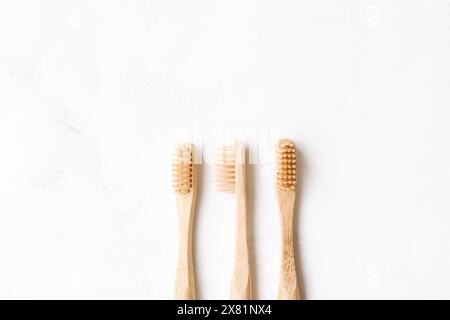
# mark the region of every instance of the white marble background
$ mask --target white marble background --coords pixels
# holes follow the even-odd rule
[[[278,216],[273,191],[272,145],[281,135],[295,139],[304,157],[304,178],[299,223],[299,236],[306,295],[310,299],[450,298],[450,127],[448,21],[448,2],[423,0],[215,1],[15,0],[0,3],[0,298],[118,298],[163,299],[172,297],[177,245],[177,220],[170,182],[170,151],[175,141],[188,139],[204,147],[205,159],[197,223],[196,252],[199,298],[228,299],[233,251],[234,215],[232,197],[214,192],[214,170],[209,160],[214,145],[239,137],[250,143],[254,162],[249,174],[254,187],[252,196],[257,298],[276,298],[280,249]]]

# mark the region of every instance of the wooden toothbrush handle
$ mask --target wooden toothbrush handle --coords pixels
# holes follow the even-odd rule
[[[247,224],[247,210],[246,187],[245,160],[245,147],[240,144],[236,144],[236,160],[240,160],[242,161],[235,166],[237,213],[236,242],[234,268],[231,286],[231,299],[238,300],[249,300],[253,299],[252,284],[252,276],[248,241]]]
[[[281,229],[282,237],[282,246],[281,269],[278,299],[283,300],[297,300],[301,299],[297,276],[295,256],[294,233],[294,213],[295,193],[294,195],[289,191],[280,191],[279,194],[280,211],[282,230]]]
[[[281,270],[279,290],[278,299],[283,300],[300,300],[300,292],[298,284],[295,259],[294,254],[294,245],[292,239],[283,239],[282,257]]]
[[[188,196],[180,195],[177,198],[177,203],[179,219],[179,240],[178,263],[176,274],[175,293],[175,299],[180,300],[192,300],[196,299],[195,277],[192,247],[193,219],[194,211],[192,201]]]
[[[238,200],[238,212],[236,236],[235,256],[231,287],[231,299],[238,300],[249,300],[253,299],[252,290],[252,279],[250,263],[250,259],[247,235],[246,211],[244,207],[240,206]]]

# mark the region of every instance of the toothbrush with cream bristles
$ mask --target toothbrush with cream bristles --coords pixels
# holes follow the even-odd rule
[[[182,144],[176,148],[174,155],[172,171],[173,177],[173,186],[176,196],[176,200],[179,222],[179,236],[178,265],[176,273],[175,288],[175,299],[184,300],[191,300],[196,299],[195,274],[192,248],[193,236],[193,224],[195,213],[195,207],[197,191],[197,185],[195,165],[194,161],[195,157],[194,144]]]
[[[231,193],[235,194],[237,215],[235,256],[234,261],[234,268],[231,286],[231,299],[236,300],[248,300],[253,299],[252,286],[252,279],[247,230],[248,226],[247,215],[247,205],[246,200],[247,196],[246,189],[246,149],[243,143],[237,142],[232,146],[224,147],[219,150],[217,162],[216,174],[217,190],[223,192]]]

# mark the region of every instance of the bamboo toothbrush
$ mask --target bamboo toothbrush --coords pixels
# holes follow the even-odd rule
[[[296,195],[296,151],[295,144],[290,139],[283,139],[278,141],[277,148],[277,162],[276,193],[280,214],[281,223],[282,245],[281,270],[278,299],[287,300],[295,300],[300,299],[300,293],[297,276],[294,250],[294,210]]]
[[[179,240],[178,265],[176,274],[175,295],[175,299],[188,300],[196,299],[195,277],[192,247],[193,222],[195,213],[196,192],[197,186],[195,164],[194,162],[195,156],[194,144],[182,144],[176,148],[174,155],[172,172],[173,174],[173,186],[176,196],[176,200],[179,222]]]
[[[236,241],[234,265],[231,287],[231,299],[244,300],[252,299],[252,279],[248,244],[247,227],[246,183],[246,170],[245,157],[246,153],[245,144],[236,141],[233,147],[224,147],[219,151],[216,172],[217,190],[222,192],[235,193],[236,195],[237,214]]]

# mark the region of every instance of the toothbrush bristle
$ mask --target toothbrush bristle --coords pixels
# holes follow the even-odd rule
[[[191,192],[193,188],[193,182],[194,158],[193,151],[194,153],[193,145],[189,144],[184,144],[176,147],[173,157],[173,163],[172,167],[173,181],[172,180],[174,191],[177,193],[183,194],[187,194]]]
[[[235,164],[236,160],[235,155],[235,147],[223,147],[217,151],[216,168],[216,185],[217,191],[223,192],[234,193],[235,191]]]
[[[277,184],[280,189],[294,191],[296,188],[296,151],[295,144],[290,140],[284,139],[286,140],[280,140],[277,146]]]

